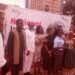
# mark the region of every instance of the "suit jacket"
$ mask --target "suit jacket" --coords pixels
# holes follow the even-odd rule
[[[7,45],[7,49],[10,57],[10,61],[9,62],[10,66],[14,66],[12,65],[17,64],[21,67],[24,65],[22,65],[23,63],[23,52],[25,49],[25,43],[23,31],[18,31],[17,29],[13,29],[15,30],[10,31]]]

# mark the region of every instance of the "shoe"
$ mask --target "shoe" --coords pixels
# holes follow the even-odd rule
[[[28,75],[33,75],[30,73],[28,73]]]
[[[24,75],[29,75],[28,71],[27,73],[22,74]]]
[[[22,74],[25,75],[26,75],[26,73]]]

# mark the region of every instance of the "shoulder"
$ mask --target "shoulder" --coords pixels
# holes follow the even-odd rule
[[[23,30],[27,33],[30,33],[30,30],[28,29]]]
[[[11,37],[15,35],[16,31],[15,28],[13,31],[12,29],[9,33],[9,37]]]
[[[10,31],[13,33],[17,32],[17,29],[15,28]]]

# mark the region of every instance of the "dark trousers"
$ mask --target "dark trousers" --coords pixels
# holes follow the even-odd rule
[[[10,68],[8,64],[6,63],[2,68],[2,75],[6,75],[6,74],[9,70]]]
[[[61,70],[63,65],[62,66],[63,62],[63,52],[65,51],[56,50],[54,51],[53,52],[53,75],[60,75],[58,71]]]
[[[19,69],[20,71],[19,66],[18,64],[14,64],[12,67],[11,71],[11,75],[19,75]]]

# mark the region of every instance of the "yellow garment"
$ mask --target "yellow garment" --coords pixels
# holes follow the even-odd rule
[[[13,53],[14,51],[13,56],[13,63],[15,64],[19,64],[19,54],[20,50],[19,52],[20,46],[20,44],[19,35],[16,29],[14,31],[13,29],[14,37],[14,47],[13,51],[14,49]]]

